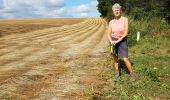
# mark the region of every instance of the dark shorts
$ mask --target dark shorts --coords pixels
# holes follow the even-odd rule
[[[125,38],[114,46],[113,47],[112,49],[115,50],[115,55],[119,58],[128,58],[128,46],[127,39],[125,36]],[[118,39],[112,36],[112,40],[116,40],[114,41],[118,40]]]

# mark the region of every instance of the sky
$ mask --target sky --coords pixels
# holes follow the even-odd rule
[[[96,1],[98,0],[0,0],[0,19],[6,19],[25,18],[74,18],[93,17],[97,17],[100,15],[98,11],[96,6],[98,2]]]

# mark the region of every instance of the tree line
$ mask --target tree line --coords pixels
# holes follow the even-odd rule
[[[170,0],[97,0],[98,2],[97,8],[98,6],[98,11],[99,11],[101,15],[99,16],[106,18],[110,20],[113,18],[112,5],[115,3],[119,3],[122,7],[123,13],[132,17],[136,20],[144,19],[148,20],[153,17],[162,17],[166,19],[170,22]]]

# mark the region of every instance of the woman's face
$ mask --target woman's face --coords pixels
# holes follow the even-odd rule
[[[119,8],[115,8],[113,11],[114,16],[117,17],[121,16],[121,9]]]

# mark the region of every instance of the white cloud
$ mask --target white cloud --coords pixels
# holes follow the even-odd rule
[[[3,9],[4,8],[4,4],[3,0],[0,0],[0,9]]]
[[[52,10],[49,14],[47,11],[47,16],[52,17],[62,17],[63,16],[68,17],[72,17],[71,13],[70,15],[69,13],[65,7],[63,7],[56,10]]]
[[[13,18],[40,18],[49,17],[47,18],[56,17],[90,17],[89,13],[90,14],[91,14],[97,10],[96,5],[97,5],[97,1],[92,0],[89,4],[85,4],[77,5],[74,7],[68,8],[66,5],[66,0],[0,0],[0,18],[6,18],[4,19]]]
[[[0,18],[24,18],[41,17],[71,17],[71,15],[67,14],[65,6],[65,1],[63,0],[26,0],[28,1],[24,0],[0,0],[0,14],[1,12]],[[66,13],[65,15],[62,13]]]
[[[81,12],[80,17],[88,17],[88,14],[86,13],[82,13]]]
[[[75,17],[93,17],[94,14],[91,14],[97,11],[97,4],[98,4],[97,0],[92,0],[91,2],[87,4],[83,4],[75,7],[72,7],[71,11],[74,13],[78,13],[76,14],[77,16]]]
[[[46,2],[48,2],[52,4],[61,5],[65,3],[65,1],[63,0],[46,0]]]
[[[90,11],[90,9],[89,5],[80,5],[78,6],[73,8],[73,11],[80,13],[86,12]]]

